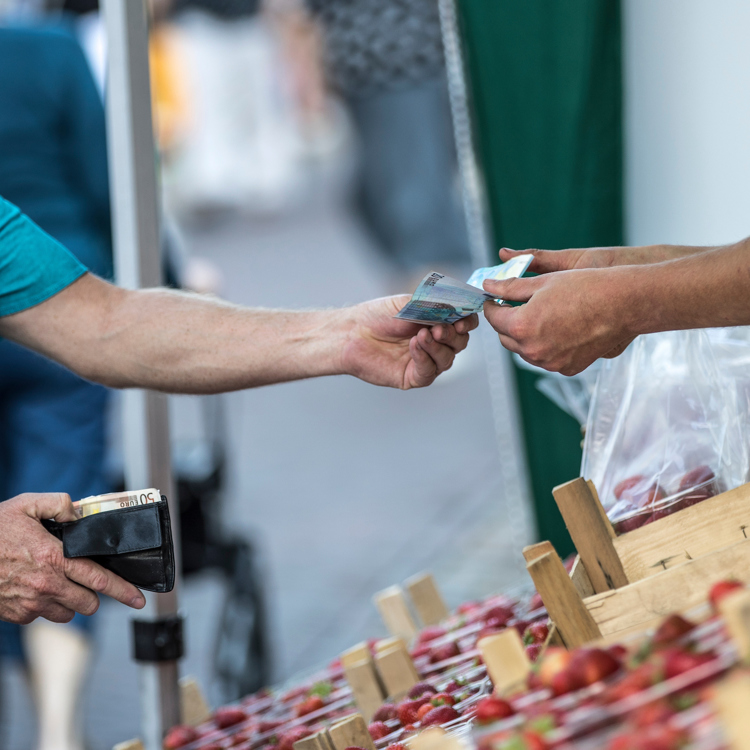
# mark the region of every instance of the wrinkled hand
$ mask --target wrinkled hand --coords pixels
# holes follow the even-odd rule
[[[408,294],[372,300],[351,309],[354,320],[343,355],[344,361],[343,370],[373,384],[398,388],[405,390],[430,385],[439,374],[452,366],[455,356],[467,346],[470,332],[479,324],[476,315],[461,320],[452,325],[437,325],[429,327],[397,319],[393,317],[409,300]]]
[[[537,277],[484,282],[484,290],[505,300],[527,303],[517,307],[487,302],[483,308],[486,318],[499,335],[501,344],[531,364],[567,375],[578,374],[600,357],[613,357],[621,354],[635,336],[634,327],[631,323],[631,306],[626,291],[625,274],[630,273],[627,268],[565,271]]]
[[[96,592],[106,594],[129,606],[140,609],[146,601],[138,589],[89,559],[68,559],[64,557],[62,543],[41,525],[41,519],[52,519],[62,522],[76,520],[70,497],[62,493],[38,494],[27,493],[0,503],[0,619],[25,625],[39,617],[43,617],[54,622],[69,622],[76,612],[91,616],[98,608],[99,602]]]

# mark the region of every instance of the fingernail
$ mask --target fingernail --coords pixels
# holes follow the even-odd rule
[[[429,343],[433,341],[433,337],[431,332],[428,331],[425,336],[425,343]]]
[[[519,252],[517,251],[507,247],[504,247],[500,249],[503,250],[507,252]]]
[[[130,605],[135,608],[140,609],[145,605],[146,601],[144,595],[139,595],[132,598]]]
[[[438,326],[437,325],[433,330],[432,334],[435,340],[441,339],[442,335],[442,329]]]

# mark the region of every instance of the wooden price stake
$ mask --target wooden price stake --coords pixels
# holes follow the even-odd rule
[[[343,666],[351,665],[359,662],[371,660],[371,653],[368,645],[365,641],[358,644],[345,651],[340,655],[340,659]]]
[[[345,677],[352,691],[355,704],[368,723],[375,712],[382,704],[385,698],[383,689],[371,659],[347,664],[342,664]]]
[[[329,734],[335,750],[345,750],[349,747],[359,747],[368,750],[376,750],[375,745],[368,731],[367,724],[361,715],[357,714],[341,721],[330,728]]]
[[[418,629],[410,612],[402,589],[398,586],[392,586],[377,593],[374,597],[374,601],[384,623],[391,635],[410,641],[416,634]]]
[[[729,749],[734,750],[750,750],[750,715],[748,711],[750,704],[750,675],[737,672],[731,674],[712,689],[712,701],[720,718],[723,732],[729,741]]]
[[[407,580],[405,584],[420,620],[424,626],[437,625],[448,617],[449,611],[442,597],[432,574],[428,573],[421,573]]]
[[[196,726],[208,720],[211,715],[211,711],[204,697],[199,684],[196,679],[190,676],[186,676],[179,681],[182,723],[191,726]]]
[[[579,478],[554,488],[553,494],[569,532],[579,554],[595,592],[600,593],[625,586],[629,583],[619,556],[613,542],[615,534],[591,485]]]
[[[514,628],[508,628],[500,633],[480,639],[477,644],[488,672],[495,687],[495,692],[501,695],[510,694],[524,687],[531,668],[531,663],[526,653],[520,636]]]
[[[719,609],[729,632],[737,648],[740,660],[746,664],[750,663],[750,590],[742,589],[725,596],[719,603]]]
[[[394,699],[401,699],[419,680],[419,675],[408,652],[402,644],[376,654],[375,663],[387,696]]]
[[[133,739],[120,743],[116,744],[113,748],[113,750],[145,750],[143,743],[140,739]]]
[[[327,729],[324,729],[319,732],[310,736],[297,741],[293,745],[293,750],[335,750]]]
[[[556,552],[552,550],[534,559],[528,560],[527,569],[533,580],[536,588],[544,601],[547,611],[566,647],[574,648],[601,637],[601,632],[577,590]]]
[[[402,638],[394,637],[389,637],[377,641],[374,648],[376,655],[395,648],[400,648],[405,649],[408,647]]]

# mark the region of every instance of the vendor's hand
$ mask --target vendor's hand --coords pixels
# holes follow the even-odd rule
[[[603,247],[557,250],[553,251],[534,249],[516,251],[503,247],[499,252],[500,261],[505,262],[521,255],[530,254],[534,257],[527,271],[542,274],[567,270],[604,268],[627,265],[640,265],[656,263],[671,260],[705,250],[707,248],[666,245],[654,245],[652,246],[624,247]]]
[[[408,294],[373,300],[351,308],[354,323],[349,333],[343,356],[343,370],[373,384],[408,389],[430,385],[440,373],[450,368],[457,353],[466,347],[470,332],[479,324],[476,314],[450,325],[424,326],[392,317],[410,300]]]
[[[27,493],[0,503],[0,619],[25,625],[40,616],[55,622],[69,622],[76,612],[91,616],[99,607],[97,592],[106,594],[129,606],[139,609],[146,603],[143,594],[134,586],[92,561],[84,558],[68,559],[64,557],[62,543],[42,526],[41,519],[53,519],[60,522],[76,520],[70,497],[62,493],[38,494]]]
[[[537,277],[484,282],[484,290],[505,300],[527,303],[517,307],[488,302],[483,306],[486,318],[499,335],[501,344],[531,364],[567,375],[573,375],[583,370],[600,357],[613,357],[621,354],[636,335],[631,317],[631,304],[627,294],[627,269],[565,271]]]

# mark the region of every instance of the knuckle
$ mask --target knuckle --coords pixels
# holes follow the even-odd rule
[[[89,580],[89,585],[88,587],[95,591],[104,591],[108,586],[109,582],[109,578],[104,570],[98,569],[91,572]]]
[[[81,614],[89,616],[94,614],[98,611],[100,604],[99,598],[94,594],[88,599],[86,603],[79,607],[79,611]],[[71,613],[71,618],[72,620],[73,613]]]

